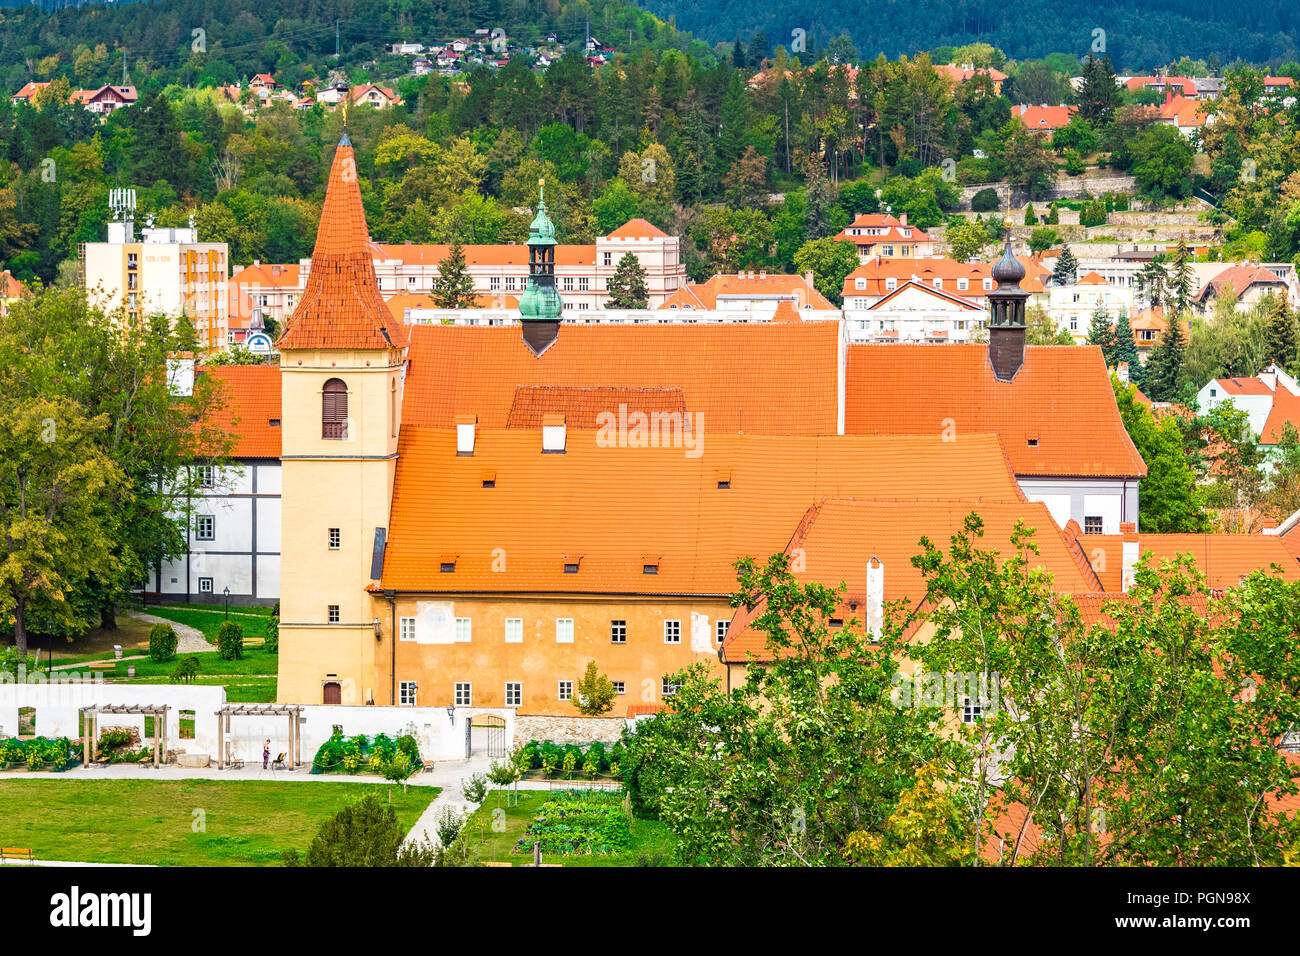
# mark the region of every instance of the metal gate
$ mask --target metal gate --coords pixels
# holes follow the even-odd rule
[[[471,732],[471,754],[484,754],[492,759],[504,758],[508,753],[506,737],[506,722],[504,718],[496,715],[478,715],[469,719],[468,726]]]

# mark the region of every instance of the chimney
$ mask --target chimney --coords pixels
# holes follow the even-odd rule
[[[908,224],[908,215],[906,212],[902,212],[899,218],[900,225],[905,226]]]
[[[865,621],[866,629],[873,639],[878,640],[883,630],[883,587],[884,571],[883,564],[877,556],[873,555],[868,563],[866,579]]]
[[[557,413],[543,415],[542,426],[542,449],[544,454],[564,454],[566,449],[566,432],[565,415]]]
[[[1121,587],[1123,592],[1128,592],[1133,584],[1135,568],[1139,558],[1139,540],[1136,530],[1136,523],[1130,522],[1125,522],[1120,525],[1122,540],[1122,568]]]
[[[460,415],[455,418],[457,441],[457,456],[472,456],[474,452],[476,435],[476,415]]]
[[[1277,392],[1277,369],[1275,365],[1271,365],[1263,371],[1259,373],[1258,378],[1272,391]]]
[[[1121,361],[1117,363],[1117,367],[1116,371],[1117,377],[1121,383],[1128,384],[1130,380],[1129,375],[1129,363]]]

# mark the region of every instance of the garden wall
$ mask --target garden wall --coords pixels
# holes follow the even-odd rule
[[[547,716],[521,716],[515,718],[516,743],[523,744],[530,740],[549,741],[556,743],[566,743],[611,742],[620,739],[622,730],[629,722],[622,718],[573,717]]]
[[[168,749],[209,755],[215,764],[218,753],[218,711],[226,702],[224,686],[169,684],[112,684],[88,679],[82,682],[44,683],[0,683],[0,737],[18,735],[19,708],[34,707],[36,736],[79,738],[79,709],[93,705],[168,705],[167,730]],[[505,720],[504,744],[510,749],[516,741],[515,713],[512,709],[494,708],[459,709],[452,718],[444,707],[303,705],[301,728],[303,762],[309,764],[320,745],[340,726],[346,736],[409,733],[417,738],[423,759],[462,759],[469,755],[471,717],[494,715]],[[260,760],[264,741],[271,741],[272,757],[289,750],[289,718],[270,716],[232,716],[226,738],[227,752],[252,764]],[[100,727],[135,727],[144,739],[144,715],[100,715]],[[194,738],[181,739],[179,723],[181,710],[194,712]],[[580,739],[618,739],[617,729],[611,736]]]

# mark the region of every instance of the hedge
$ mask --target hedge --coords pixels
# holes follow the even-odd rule
[[[217,645],[219,657],[224,660],[237,660],[243,658],[243,632],[241,624],[226,619],[218,628],[217,639]]]
[[[178,637],[170,624],[160,622],[154,625],[149,632],[149,655],[152,661],[159,663],[164,663],[175,658],[178,645]]]

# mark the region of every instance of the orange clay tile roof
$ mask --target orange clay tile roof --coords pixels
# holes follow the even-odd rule
[[[1053,130],[1062,128],[1068,125],[1077,108],[1072,106],[1023,105],[1018,104],[1011,107],[1011,115],[1022,120],[1027,127],[1038,130]]]
[[[405,309],[434,309],[438,307],[429,294],[399,292],[392,295],[385,300],[386,305],[394,319],[399,323],[405,321]]]
[[[621,404],[651,416],[656,413],[683,414],[687,411],[684,392],[680,387],[650,388],[523,386],[516,389],[506,424],[508,428],[540,428],[544,417],[550,414],[564,414],[567,428],[580,429],[595,429],[599,427],[598,418],[603,411],[616,413]]]
[[[1270,395],[1274,392],[1264,381],[1257,377],[1240,377],[1236,378],[1216,379],[1215,383],[1230,395]]]
[[[534,356],[513,326],[483,327],[427,325],[410,326],[409,362],[403,404],[403,423],[449,428],[458,414],[476,414],[483,428],[504,428],[520,387],[541,385],[571,388],[682,388],[688,411],[700,414],[707,435],[735,433],[802,435],[836,433],[838,412],[836,371],[838,342],[837,322],[812,322],[795,324],[643,325],[578,326],[561,323],[557,341],[540,356]]]
[[[381,298],[371,256],[369,236],[352,145],[345,135],[337,148],[332,163],[307,286],[276,346],[280,349],[368,349],[402,348],[407,342],[403,324],[396,322]]]
[[[634,218],[609,233],[608,238],[666,238],[666,233],[643,218]]]
[[[1096,272],[1090,272],[1077,280],[1076,285],[1108,285],[1107,281]]]
[[[719,309],[718,298],[742,298],[769,296],[795,296],[794,304],[797,309],[835,310],[835,306],[801,275],[740,273],[736,274],[716,274],[704,283],[682,286],[658,308],[682,308]]]
[[[1177,76],[1134,76],[1124,82],[1127,89],[1134,92],[1138,92],[1149,87],[1179,88],[1184,95],[1191,97],[1196,96],[1196,89],[1194,81],[1190,78]]]
[[[788,300],[781,300],[778,304],[770,321],[774,323],[797,323],[803,321],[792,303]]]
[[[668,593],[726,595],[735,589],[734,561],[746,554],[761,558],[783,551],[808,507],[825,498],[857,495],[922,502],[962,495],[977,499],[1016,503],[1021,495],[994,435],[968,435],[952,443],[933,437],[875,438],[832,436],[797,438],[706,434],[700,455],[691,458],[684,447],[621,447],[600,441],[600,432],[569,430],[564,454],[542,454],[540,429],[478,430],[473,456],[457,455],[455,430],[403,426],[381,587],[409,591],[516,591],[560,593]],[[563,554],[583,554],[579,574],[563,574]],[[440,555],[457,554],[455,572],[439,573]],[[644,574],[644,557],[659,555],[658,574]],[[483,488],[484,471],[493,473],[494,487]],[[718,488],[724,472],[731,486]]]
[[[1207,119],[1202,102],[1180,95],[1176,95],[1159,106],[1159,114],[1162,119],[1172,119],[1179,127],[1198,127],[1206,125]]]
[[[1285,291],[1286,283],[1274,273],[1261,266],[1250,264],[1240,264],[1228,268],[1205,283],[1196,298],[1203,302],[1212,294],[1217,296],[1228,290],[1239,297],[1251,286],[1256,284],[1281,286]]]
[[[992,263],[961,263],[946,257],[923,258],[875,258],[858,267],[846,277],[842,291],[844,296],[882,296],[889,292],[885,281],[891,278],[898,284],[914,278],[932,288],[935,279],[940,279],[942,290],[969,296],[985,296],[983,280],[991,277]],[[1052,273],[1031,257],[1017,257],[1026,270],[1026,277],[1019,283],[1024,291],[1035,292],[1043,290],[1042,279]],[[960,279],[967,279],[967,289],[959,289],[956,281]],[[856,286],[858,278],[864,281],[863,289]]]
[[[1285,427],[1289,423],[1300,431],[1300,396],[1293,395],[1286,387],[1279,387],[1274,394],[1272,408],[1263,428],[1260,442],[1264,444],[1275,444],[1280,443]]]
[[[1189,553],[1206,579],[1207,587],[1212,590],[1223,590],[1238,584],[1243,577],[1255,570],[1268,570],[1273,563],[1282,567],[1284,580],[1300,581],[1300,564],[1278,535],[1252,534],[1152,534],[1138,533],[1139,552],[1156,566],[1180,554]],[[1077,538],[1077,545],[1090,558],[1105,591],[1122,592],[1122,535],[1082,535]]]
[[[1146,467],[1122,424],[1100,348],[1088,346],[1027,346],[1024,366],[1011,383],[997,382],[989,365],[987,345],[954,343],[941,345],[855,344],[848,346],[845,422],[849,434],[939,434],[950,427],[958,433],[994,431],[1000,435],[1015,473],[1022,476],[1136,477],[1146,475]]]
[[[281,388],[279,365],[201,366],[196,371],[223,385],[222,393],[223,407],[214,411],[210,424],[234,437],[234,445],[229,454],[231,458],[279,458],[281,454]]]
[[[949,64],[938,64],[933,67],[935,71],[951,80],[962,82],[966,82],[981,74],[986,74],[996,83],[1007,79],[1008,75],[995,68],[988,67],[974,68]]]
[[[296,263],[291,264],[262,263],[244,267],[230,277],[227,284],[234,285],[280,288],[296,288],[300,282],[300,265]]]
[[[18,298],[26,295],[26,287],[7,270],[0,271],[0,298]]]
[[[907,224],[890,214],[872,213],[863,213],[856,216],[854,220],[832,238],[857,244],[870,245],[885,242],[931,242],[931,238],[925,231],[913,225]],[[885,233],[877,234],[860,233],[861,229],[886,229]]]
[[[952,536],[962,530],[964,520],[974,510],[984,520],[985,532],[976,547],[998,550],[1005,558],[1011,555],[1010,539],[1017,519],[1036,531],[1034,539],[1041,551],[1032,564],[1053,573],[1055,590],[1062,592],[1095,590],[1095,577],[1084,575],[1044,504],[1012,501],[998,502],[959,500],[924,502],[890,502],[873,500],[829,499],[807,510],[785,552],[801,549],[802,569],[793,575],[803,583],[815,581],[831,587],[846,584],[841,611],[844,621],[864,618],[867,564],[873,556],[883,563],[884,602],[903,601],[914,609],[924,600],[926,588],[920,571],[911,564],[911,558],[921,552],[920,539],[927,536],[941,551],[948,552]],[[766,634],[748,625],[762,610],[747,612],[742,607],[730,627],[724,649],[727,661],[742,662],[752,654],[756,659],[767,659]]]

